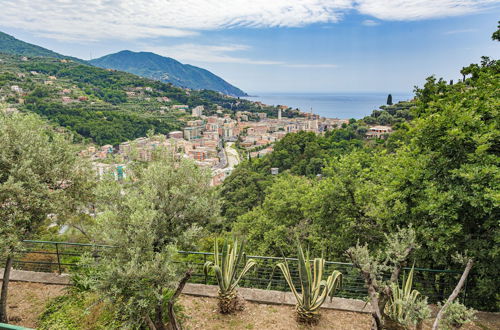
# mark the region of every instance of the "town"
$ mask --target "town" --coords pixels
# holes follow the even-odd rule
[[[268,105],[258,101],[251,102],[225,96],[230,101],[231,108],[240,106],[244,101],[252,111],[230,110],[228,105],[213,104],[209,106],[180,104],[152,86],[137,86],[121,89],[124,99],[120,106],[127,111],[136,111],[139,107],[144,115],[159,118],[176,118],[180,124],[178,130],[155,132],[132,140],[109,143],[87,144],[80,154],[93,160],[97,174],[101,177],[105,174],[112,174],[117,179],[125,178],[130,170],[128,166],[132,161],[150,162],[158,151],[178,159],[182,157],[191,159],[199,166],[212,172],[212,186],[220,185],[224,180],[243,159],[262,157],[272,152],[274,144],[287,134],[305,131],[323,134],[330,130],[342,128],[349,124],[350,119],[325,118],[311,112],[305,113],[285,105]],[[33,88],[26,81],[35,81],[52,91],[49,98],[58,103],[71,108],[80,106],[100,112],[111,107],[110,105],[84,91],[72,82],[64,78],[60,79],[53,75],[32,70],[28,70],[14,73],[19,84],[8,84],[0,89],[0,102],[7,105],[1,109],[6,113],[15,113],[28,102],[34,104],[33,98],[38,92],[27,90],[26,86]],[[365,135],[366,139],[382,139],[392,132],[391,126],[379,126],[368,126]],[[179,89],[181,94],[188,96],[194,91],[187,88]],[[19,63],[31,62],[29,58],[23,56],[16,59]],[[67,59],[60,59],[59,65],[72,64]],[[115,70],[107,69],[106,72],[115,73]]]
[[[223,114],[221,107],[215,115],[207,116],[203,115],[204,106],[197,106],[190,110],[193,120],[188,120],[182,131],[171,131],[168,135],[158,134],[140,138],[119,144],[116,148],[111,145],[105,145],[99,148],[91,146],[81,152],[81,156],[88,156],[93,159],[97,173],[100,177],[107,173],[111,173],[118,179],[125,178],[127,163],[134,161],[140,161],[145,162],[152,161],[156,151],[178,159],[182,157],[191,159],[200,167],[209,169],[212,174],[211,184],[215,186],[220,185],[231,173],[242,157],[259,158],[273,151],[273,144],[283,138],[286,134],[307,131],[318,134],[347,125],[349,119],[327,118],[321,117],[312,113],[303,113],[303,117],[293,118],[282,117],[282,113],[290,108],[286,106],[280,106],[277,118],[268,118],[266,113],[258,113],[258,121],[248,120],[254,114],[243,111],[238,111],[232,119],[230,114]],[[392,132],[391,127],[387,126],[372,126],[366,133],[366,138],[383,138]],[[190,106],[184,105],[172,105],[170,109],[188,111]],[[114,158],[114,162],[101,162]],[[258,101],[260,106],[266,106]]]

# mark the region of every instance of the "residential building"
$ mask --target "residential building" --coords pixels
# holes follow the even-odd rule
[[[202,133],[203,127],[201,126],[194,126],[190,127],[185,127],[183,130],[184,139],[188,140],[189,141],[194,139],[198,139],[202,137]]]
[[[17,93],[21,93],[23,92],[22,88],[17,85],[12,85],[11,87],[11,91]]]
[[[202,105],[198,106],[192,109],[192,116],[195,117],[201,117],[203,113],[204,109],[204,107],[205,106]]]
[[[366,137],[369,138],[384,138],[389,134],[392,132],[392,128],[389,126],[373,126],[369,128],[366,134]]]
[[[180,139],[184,138],[183,137],[183,132],[181,131],[173,131],[168,134],[169,138]]]

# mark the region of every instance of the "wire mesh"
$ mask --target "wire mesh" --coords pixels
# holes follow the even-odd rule
[[[14,269],[42,272],[67,273],[77,268],[81,256],[86,252],[97,258],[101,251],[111,247],[107,246],[66,242],[38,241],[28,240],[23,242],[23,250],[17,251],[13,265]],[[429,302],[434,303],[447,298],[460,278],[461,272],[457,271],[415,268],[414,275],[414,288],[429,298]],[[239,285],[243,287],[287,291],[291,291],[280,270],[276,264],[284,260],[282,258],[259,256],[245,256],[246,259],[251,258],[258,263],[242,279]],[[342,285],[334,295],[338,297],[364,299],[368,296],[364,281],[359,272],[352,264],[347,263],[327,261],[324,275],[329,275],[334,269],[342,272]],[[177,262],[182,263],[193,269],[191,283],[212,284],[217,284],[216,279],[212,274],[204,275],[203,266],[206,261],[213,261],[213,253],[186,251],[179,251]],[[286,258],[296,287],[300,292],[300,286],[298,275],[297,259]],[[400,282],[410,269],[405,267],[402,272]],[[462,295],[466,297],[466,287]]]

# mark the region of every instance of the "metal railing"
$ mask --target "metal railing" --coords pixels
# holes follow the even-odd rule
[[[23,243],[23,249],[17,252],[14,261],[13,268],[16,269],[43,272],[66,273],[77,267],[81,256],[85,253],[90,253],[98,257],[100,251],[110,246],[79,243],[50,241],[26,240]]]
[[[420,268],[414,268],[414,288],[418,290],[424,295],[428,297],[430,302],[435,302],[440,301],[448,297],[453,290],[461,275],[461,272],[452,270],[439,270]],[[260,256],[245,256],[255,260],[258,264],[249,271],[240,283],[240,286],[246,287],[284,291],[289,291],[288,285],[281,272],[275,265],[284,258]],[[341,288],[334,295],[338,297],[364,299],[368,296],[364,281],[359,272],[351,263],[326,261],[326,265],[325,274],[329,274],[334,270],[340,271],[343,275]],[[203,271],[203,266],[205,262],[213,259],[213,253],[203,252],[179,251],[182,261],[189,264],[194,271],[191,282],[207,284],[217,284],[216,280],[214,276],[206,276]],[[298,280],[298,268],[296,264],[298,260],[295,258],[287,258],[292,276],[294,279]],[[405,276],[410,270],[410,268],[403,268],[401,277]],[[462,299],[466,297],[466,289],[462,293]]]
[[[111,246],[64,242],[27,240],[23,242],[24,249],[16,254],[13,267],[16,269],[43,272],[65,273],[77,269],[80,257],[85,253],[89,253],[97,258],[101,251]],[[449,296],[459,279],[462,272],[451,270],[439,270],[420,268],[414,268],[414,288],[420,291],[423,295],[427,296],[432,303],[442,300]],[[283,258],[260,256],[247,256],[244,258],[251,258],[256,260],[257,264],[242,280],[239,285],[243,287],[289,291],[288,286],[281,272],[276,266]],[[367,295],[366,288],[358,270],[350,263],[326,261],[326,274],[336,269],[343,274],[342,287],[335,295],[339,297],[364,299]],[[193,269],[191,283],[216,284],[216,278],[211,275],[205,275],[203,268],[205,262],[213,259],[213,253],[205,252],[179,251],[178,262],[186,264]],[[296,265],[297,259],[287,258],[293,277],[298,279],[298,271]],[[471,299],[467,295],[467,285],[462,293],[462,300]],[[401,275],[404,276],[410,269],[405,267]]]
[[[33,329],[20,326],[9,324],[4,323],[0,323],[0,329],[4,330],[2,329],[8,330],[6,329],[15,330],[33,330]]]

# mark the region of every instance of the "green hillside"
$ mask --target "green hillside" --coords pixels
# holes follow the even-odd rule
[[[68,59],[79,62],[84,62],[84,61],[73,57],[65,56],[45,48],[22,41],[0,31],[0,53],[4,53],[14,55],[19,55],[29,57],[49,57],[61,59]]]
[[[197,90],[211,90],[234,96],[243,96],[248,95],[242,91],[209,71],[195,66],[183,64],[171,58],[160,56],[152,53],[144,52],[137,53],[129,51],[123,51],[115,54],[111,54],[88,62],[74,57],[66,56],[42,47],[22,41],[6,33],[0,32],[0,53],[30,57],[47,57],[71,60],[82,64],[87,63],[100,67],[124,71],[148,78],[172,84],[181,87]]]
[[[217,91],[227,95],[242,96],[247,95],[243,91],[225,81],[221,78],[206,70],[195,66],[183,64],[171,58],[162,56],[148,52],[134,52],[126,50],[117,53],[104,56],[90,61],[91,64],[101,67],[125,71],[141,76],[173,84],[177,86],[198,90],[204,89]]]
[[[116,144],[144,136],[151,129],[163,134],[182,128],[190,115],[190,111],[171,110],[171,105],[184,104],[193,107],[200,105],[205,107],[204,113],[208,115],[220,112],[233,115],[236,111],[265,112],[271,117],[277,115],[277,107],[261,107],[249,101],[227,96],[208,90],[190,91],[155,80],[143,78],[129,73],[96,67],[62,59],[38,57],[24,60],[14,55],[0,54],[0,103],[10,109],[35,112],[56,123],[76,133],[77,138],[91,140],[98,144]],[[297,115],[297,112],[289,111],[288,116]]]

